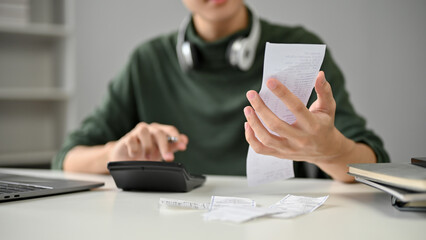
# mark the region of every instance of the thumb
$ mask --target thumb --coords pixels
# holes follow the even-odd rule
[[[312,105],[310,108],[310,111],[319,111],[329,113],[334,113],[336,106],[331,87],[330,85],[325,78],[325,75],[323,71],[319,71],[315,84],[315,90],[317,94],[317,99]]]

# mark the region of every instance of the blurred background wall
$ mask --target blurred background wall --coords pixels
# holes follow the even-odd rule
[[[359,113],[368,119],[368,126],[382,137],[393,161],[398,162],[408,161],[413,156],[426,156],[426,0],[359,0],[355,1],[345,0],[261,0],[247,0],[247,4],[260,16],[272,22],[290,25],[302,25],[320,36],[325,42],[345,75],[352,102]],[[151,1],[129,0],[85,0],[75,2],[75,90],[76,96],[73,100],[74,114],[70,123],[71,129],[76,127],[101,101],[105,93],[108,82],[116,76],[127,60],[130,53],[138,44],[157,35],[174,31],[188,12],[180,1],[162,0]]]

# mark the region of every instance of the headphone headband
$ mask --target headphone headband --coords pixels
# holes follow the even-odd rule
[[[241,70],[246,71],[250,69],[254,61],[257,47],[260,37],[261,30],[260,27],[260,21],[256,15],[252,11],[252,25],[248,36],[239,38],[233,41],[228,45],[227,56],[230,65],[237,67]],[[195,45],[185,40],[186,31],[193,15],[189,15],[181,22],[178,32],[176,50],[179,63],[180,66],[183,71],[187,71],[190,69],[196,68],[199,64]]]

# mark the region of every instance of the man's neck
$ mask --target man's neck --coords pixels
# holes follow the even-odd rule
[[[233,34],[234,33],[247,27],[249,21],[248,16],[248,12],[246,8],[243,8],[230,18],[220,21],[211,21],[204,19],[198,15],[194,15],[193,21],[194,21],[195,28],[199,36],[203,39],[208,42],[216,41],[217,40]]]

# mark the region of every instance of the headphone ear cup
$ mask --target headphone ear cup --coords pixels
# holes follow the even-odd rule
[[[247,39],[242,39],[240,45],[241,43],[241,48],[238,53],[238,68],[243,71],[248,71],[252,65],[253,64],[254,56],[254,49],[250,49],[249,42]]]
[[[249,48],[248,44],[248,40],[243,38],[239,38],[235,40],[228,46],[227,53],[228,60],[231,66],[239,68],[241,70],[246,71],[251,67],[253,60],[252,53]]]
[[[238,54],[242,47],[241,40],[242,42],[242,38],[238,38],[230,42],[230,43],[227,48],[226,55],[227,58],[231,66],[235,67],[239,67],[238,66],[239,59]]]
[[[200,55],[196,46],[193,44],[187,41],[186,41],[182,43],[181,51],[186,70],[191,69],[197,69],[200,65],[200,59],[199,55]]]
[[[260,26],[260,22],[256,15],[252,13],[252,26],[250,32],[248,36],[243,38],[242,37],[235,40],[228,45],[227,54],[228,60],[230,65],[238,68],[243,71],[248,71],[253,64],[256,54],[257,47],[259,42],[261,31]]]

